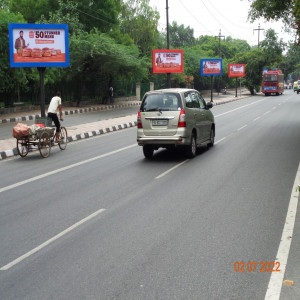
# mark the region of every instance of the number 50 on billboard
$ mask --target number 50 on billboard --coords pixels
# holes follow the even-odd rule
[[[10,67],[68,67],[69,65],[68,24],[23,24],[15,23],[13,24],[9,24],[9,37],[10,59]]]

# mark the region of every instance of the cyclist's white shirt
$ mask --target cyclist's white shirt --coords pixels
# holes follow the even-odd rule
[[[61,105],[61,98],[57,96],[56,96],[52,98],[48,108],[48,112],[52,113],[56,113],[59,105]]]

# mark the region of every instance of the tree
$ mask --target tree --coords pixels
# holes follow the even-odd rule
[[[265,68],[266,64],[266,60],[264,50],[260,48],[252,48],[249,52],[241,53],[237,55],[234,59],[233,63],[242,63],[246,65],[245,68],[245,77],[243,81],[245,85],[249,90],[252,95],[255,93],[255,89],[257,91],[261,90],[260,89],[262,78],[262,70]]]
[[[122,34],[128,34],[132,39],[139,49],[142,57],[146,56],[150,58],[152,55],[152,50],[157,47],[159,38],[159,34],[157,29],[159,17],[159,13],[155,10],[149,6],[149,0],[128,0],[123,6],[121,18],[120,30]]]
[[[55,11],[59,6],[58,1],[56,0],[38,0],[40,1],[34,0],[10,0],[8,5],[11,12],[18,13],[22,14],[25,20],[29,23],[36,23],[42,15],[49,16],[49,12]]]
[[[31,71],[30,69],[18,68],[10,68],[9,51],[8,26],[8,23],[24,23],[25,21],[21,14],[17,13],[17,14],[10,12],[6,9],[0,9],[0,50],[1,54],[0,59],[0,94],[4,96],[6,104],[9,104],[10,100],[16,101],[14,100],[20,101],[20,96],[21,90],[28,89],[28,80],[27,76]]]
[[[266,62],[267,65],[270,65],[270,69],[272,66],[277,67],[280,62],[281,62],[283,58],[282,54],[284,50],[286,45],[285,44],[281,39],[278,41],[277,35],[273,29],[269,29],[266,33],[265,38],[261,43],[260,46],[264,51],[265,52]]]
[[[189,27],[189,26],[185,28],[184,25],[178,25],[176,21],[174,21],[169,27],[170,40],[170,44],[171,48],[180,48],[188,46],[192,46],[195,44],[194,31],[194,30]]]
[[[253,21],[261,17],[265,18],[268,21],[273,20],[277,21],[282,19],[285,24],[289,27],[296,29],[296,33],[298,37],[298,45],[300,42],[300,0],[280,0],[282,1],[274,0],[248,0],[252,2],[249,14],[249,18]]]

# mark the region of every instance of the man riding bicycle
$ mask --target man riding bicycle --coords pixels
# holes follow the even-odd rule
[[[63,120],[62,116],[61,99],[61,93],[58,91],[57,91],[55,96],[51,99],[48,109],[48,117],[50,117],[54,123],[56,127],[56,131],[55,142],[58,143],[60,142],[59,137],[60,131],[60,122],[57,115],[57,109],[59,109],[60,119],[62,122]]]

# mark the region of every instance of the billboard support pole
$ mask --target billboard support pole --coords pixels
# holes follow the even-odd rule
[[[237,97],[237,76],[236,79],[236,93],[235,97]]]
[[[40,99],[41,113],[41,117],[45,117],[45,96],[44,79],[44,75],[46,67],[37,67],[38,71],[39,71],[40,79]]]
[[[167,49],[170,49],[169,36],[169,19],[168,8],[169,10],[168,4],[168,0],[166,0],[166,19],[167,25],[166,23],[167,27]],[[169,73],[167,73],[167,88],[171,88],[171,74]]]
[[[213,76],[211,76],[211,102],[213,102]]]

